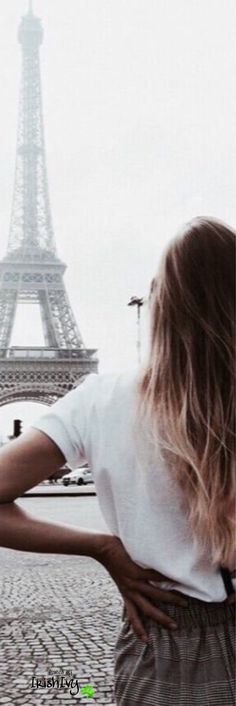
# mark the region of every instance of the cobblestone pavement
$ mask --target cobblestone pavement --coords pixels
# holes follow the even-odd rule
[[[61,706],[72,703],[110,705],[115,703],[113,688],[113,649],[119,631],[122,606],[122,599],[115,585],[104,568],[96,561],[88,558],[33,554],[0,549],[1,576],[0,581],[0,619],[1,623],[0,644],[0,704],[19,706],[43,706],[47,704]],[[49,688],[36,686],[36,678],[54,676],[54,685]],[[89,684],[94,688],[94,696],[84,696],[81,691],[82,687]],[[78,687],[65,686],[65,679],[73,678],[78,680]]]

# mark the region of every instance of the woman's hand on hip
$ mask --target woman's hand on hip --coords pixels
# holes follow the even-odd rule
[[[132,560],[126,551],[120,539],[116,536],[108,535],[101,564],[102,563],[116,584],[123,598],[129,620],[133,628],[135,634],[145,642],[147,641],[147,637],[140,613],[151,618],[168,629],[172,629],[177,627],[173,620],[154,604],[159,600],[163,602],[170,603],[183,606],[187,606],[187,601],[182,594],[172,590],[170,591],[159,588],[150,584],[150,581],[160,582],[169,580],[167,577],[155,570],[142,568]]]

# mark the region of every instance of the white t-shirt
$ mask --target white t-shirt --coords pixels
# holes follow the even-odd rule
[[[203,556],[191,533],[181,502],[181,492],[161,456],[154,464],[147,456],[145,446],[142,447],[142,433],[138,439],[133,431],[136,407],[136,375],[128,373],[117,375],[102,375],[90,374],[84,382],[53,404],[47,413],[37,419],[32,426],[47,434],[61,450],[70,467],[74,469],[86,461],[91,465],[99,504],[109,531],[120,538],[131,558],[140,566],[157,570],[171,579],[158,585],[164,588],[175,589],[207,602],[224,600],[227,596],[219,569],[211,567],[208,555]]]

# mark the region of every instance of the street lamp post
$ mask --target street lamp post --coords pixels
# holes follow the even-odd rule
[[[137,340],[136,344],[137,348],[137,352],[138,364],[142,363],[141,362],[141,307],[142,307],[144,303],[144,299],[139,297],[133,296],[128,303],[128,306],[136,306],[137,308]]]

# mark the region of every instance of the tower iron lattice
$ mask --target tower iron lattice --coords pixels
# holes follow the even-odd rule
[[[0,405],[19,400],[33,400],[50,404],[75,386],[90,372],[97,372],[98,361],[95,356],[96,349],[86,349],[68,298],[63,278],[66,267],[65,263],[58,257],[53,229],[50,205],[46,163],[40,70],[40,46],[43,40],[43,31],[40,19],[34,15],[31,1],[29,0],[28,13],[22,17],[18,37],[22,50],[22,75],[18,122],[17,148],[14,191],[7,253],[0,263]],[[9,346],[16,314],[16,309],[19,302],[34,302],[40,305],[45,345],[41,347],[23,346]]]

